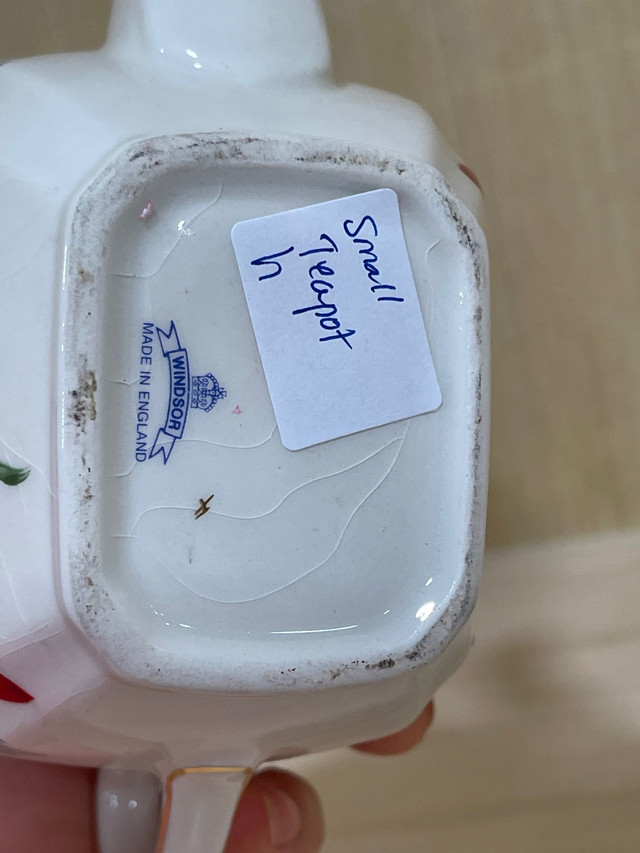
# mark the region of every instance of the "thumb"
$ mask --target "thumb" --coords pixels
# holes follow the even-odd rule
[[[251,780],[240,801],[231,829],[224,853],[314,853],[318,853],[322,844],[324,833],[321,807],[315,791],[303,780],[297,776],[278,770],[268,770],[258,774]]]

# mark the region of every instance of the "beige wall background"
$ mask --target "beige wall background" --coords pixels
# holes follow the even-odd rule
[[[493,308],[493,433],[488,535],[489,545],[535,542],[589,531],[634,526],[640,517],[640,454],[637,449],[640,414],[640,3],[632,0],[412,0],[323,0],[334,50],[334,67],[337,80],[361,82],[398,93],[424,105],[461,157],[478,172],[484,185],[492,268]],[[11,56],[96,47],[105,36],[110,0],[0,0],[0,55]]]
[[[328,0],[325,4],[334,40],[336,75],[393,90],[422,103],[466,161],[478,172],[484,185],[492,266],[493,316],[493,430],[488,542],[495,545],[536,541],[580,532],[638,524],[640,505],[640,454],[637,449],[640,413],[640,4],[632,0],[397,0],[390,2]]]
[[[632,0],[407,0],[382,2],[325,0],[334,43],[336,76],[393,90],[422,104],[466,161],[478,172],[485,189],[493,291],[493,430],[488,542],[493,545],[538,541],[583,532],[638,524],[640,505],[640,454],[637,447],[640,422],[640,4]]]

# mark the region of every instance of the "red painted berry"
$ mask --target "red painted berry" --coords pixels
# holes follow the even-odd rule
[[[16,684],[1,674],[0,675],[0,700],[16,703],[27,703],[33,701],[34,697],[32,696]]]

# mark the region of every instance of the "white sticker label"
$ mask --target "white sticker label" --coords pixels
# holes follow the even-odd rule
[[[439,407],[441,399],[404,238],[396,193],[390,189],[381,189],[235,224],[231,236],[282,441],[287,450],[295,450],[431,411]]]

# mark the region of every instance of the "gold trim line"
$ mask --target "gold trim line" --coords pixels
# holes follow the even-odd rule
[[[200,766],[179,768],[171,772],[167,777],[165,783],[165,793],[159,835],[155,853],[162,853],[165,844],[173,796],[172,791],[172,786],[176,779],[187,774],[235,773],[244,774],[244,782],[240,795],[244,792],[253,774],[253,769],[243,766]]]

